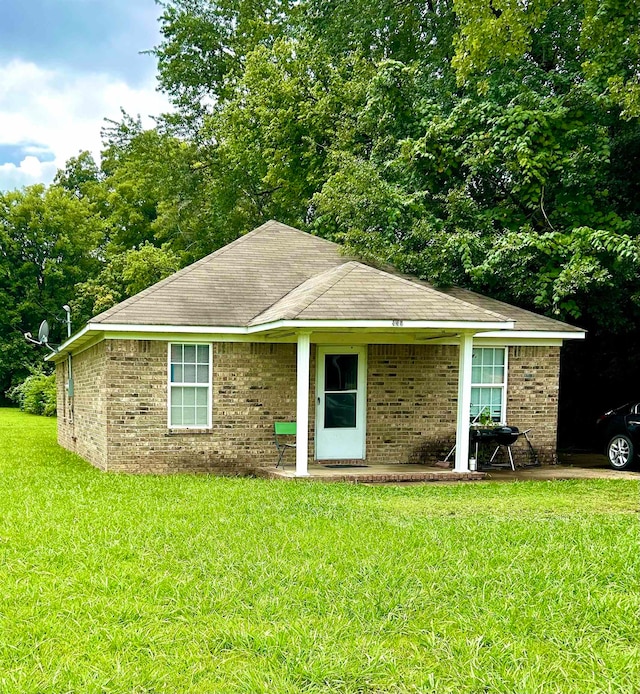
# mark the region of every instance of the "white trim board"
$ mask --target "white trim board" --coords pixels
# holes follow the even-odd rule
[[[166,373],[167,383],[167,397],[166,401],[167,415],[167,430],[172,431],[211,430],[213,425],[213,351],[211,343],[173,342],[168,342],[167,347],[167,369]],[[171,414],[172,402],[171,389],[174,384],[171,380],[171,353],[173,345],[191,346],[200,346],[206,344],[208,348],[208,358],[209,378],[206,386],[198,383],[190,384],[177,383],[176,386],[197,387],[207,387],[207,425],[176,425],[171,423]]]
[[[211,326],[133,325],[90,323],[60,346],[58,353],[47,355],[44,360],[55,362],[76,345],[72,353],[77,354],[103,339],[175,340],[178,335],[182,340],[210,342],[219,341],[296,342],[296,331],[302,329],[314,331],[315,342],[322,343],[349,339],[366,344],[366,329],[370,330],[371,343],[383,343],[386,338],[392,343],[443,344],[458,344],[458,338],[450,335],[426,335],[422,337],[417,331],[423,330],[462,331],[477,331],[473,338],[486,344],[548,346],[561,345],[564,340],[584,339],[586,332],[538,331],[513,331],[513,323],[485,324],[439,321],[403,321],[401,325],[393,325],[394,321],[282,321],[262,326],[247,327]],[[280,336],[265,334],[280,329],[289,329],[291,333]],[[505,326],[504,330],[495,330],[496,325]],[[331,337],[331,331],[340,331],[337,336]],[[88,345],[82,343],[89,340]]]
[[[315,421],[314,456],[316,460],[338,460],[345,459],[362,460],[366,459],[367,415],[368,355],[367,345],[319,345],[316,354],[315,393]],[[347,429],[325,429],[323,422],[326,404],[326,393],[323,380],[325,373],[325,358],[326,354],[338,354],[343,355],[354,354],[358,356],[357,384],[356,393],[356,427]]]
[[[586,331],[577,332],[575,331],[528,331],[507,330],[498,332],[486,332],[476,337],[479,339],[497,339],[502,340],[514,338],[521,339],[555,339],[562,340],[585,339],[586,335]]]
[[[87,330],[98,330],[106,332],[142,332],[155,333],[159,332],[205,334],[252,334],[284,328],[298,330],[303,329],[308,330],[332,328],[359,328],[390,329],[394,331],[403,331],[420,329],[467,330],[495,331],[514,330],[514,321],[494,321],[490,322],[476,321],[409,320],[348,320],[283,320],[252,326],[202,326],[125,324],[89,323],[81,333]]]

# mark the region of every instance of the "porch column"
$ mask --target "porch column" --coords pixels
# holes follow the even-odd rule
[[[296,476],[308,476],[308,442],[309,420],[309,372],[310,350],[310,333],[298,333],[297,344],[297,402],[296,421],[297,425],[296,432]]]
[[[459,472],[469,472],[469,438],[471,395],[471,385],[473,338],[473,334],[463,333],[460,338],[459,357],[459,373],[456,442],[455,462],[454,471]]]

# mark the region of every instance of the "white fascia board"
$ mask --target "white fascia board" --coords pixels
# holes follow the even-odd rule
[[[223,335],[232,334],[244,335],[248,333],[246,327],[217,327],[213,328],[205,326],[183,326],[163,325],[113,324],[89,323],[81,330],[70,338],[59,347],[57,355],[69,351],[76,344],[89,334],[96,334],[103,333],[105,337],[110,337],[112,333],[137,334],[138,339],[144,339],[144,335],[160,333],[167,333],[173,335],[187,333],[195,335],[204,335],[219,334]],[[49,355],[48,359],[55,360],[56,355]]]
[[[514,330],[514,321],[495,321],[491,322],[473,321],[438,321],[404,320],[398,320],[282,320],[249,327],[249,333],[260,332],[282,328],[307,329],[363,328],[393,330],[437,329],[474,331]]]
[[[502,340],[505,339],[531,339],[562,340],[585,339],[587,332],[553,331],[514,331],[507,330],[498,332],[488,332],[477,335],[480,338],[485,339],[494,338]]]
[[[137,324],[88,324],[87,328],[103,331],[106,333],[119,332],[128,333],[132,332],[137,333],[167,333],[180,334],[184,333],[197,334],[246,334],[249,330],[245,327],[193,326],[159,325]]]
[[[107,332],[164,333],[217,334],[234,334],[238,335],[259,333],[283,328],[308,330],[340,328],[405,329],[442,329],[495,331],[514,329],[514,321],[496,321],[492,322],[437,321],[394,320],[280,320],[253,326],[224,327],[220,326],[193,326],[118,324],[89,324],[89,327]]]
[[[485,338],[482,336],[474,336],[474,344],[481,347],[512,347],[521,346],[544,347],[555,346],[560,348],[563,344],[563,339],[555,339],[519,338],[515,337],[509,338]]]
[[[88,334],[104,333],[107,338],[113,333],[125,334],[149,335],[161,333],[167,334],[214,335],[250,335],[284,328],[297,330],[302,329],[312,330],[356,328],[367,329],[382,329],[402,332],[411,330],[432,329],[471,331],[480,331],[487,336],[493,333],[484,331],[501,331],[493,334],[502,336],[505,331],[513,330],[514,325],[513,321],[482,322],[478,321],[428,321],[406,320],[283,320],[254,326],[200,326],[90,323],[60,346],[59,353],[66,352]],[[54,359],[56,355],[50,355],[49,359]]]
[[[67,354],[70,347],[84,337],[90,332],[96,332],[95,325],[93,329],[89,323],[77,333],[69,338],[59,346],[58,351],[54,354],[50,354],[45,357],[45,361],[56,361],[58,357],[61,358]]]

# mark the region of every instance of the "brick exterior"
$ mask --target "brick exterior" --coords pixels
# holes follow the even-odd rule
[[[557,463],[557,430],[560,354],[560,347],[541,347],[519,346],[509,348],[507,395],[507,420],[521,430],[532,429],[529,435],[542,463]],[[525,441],[521,437],[514,449],[514,457],[526,460]]]
[[[107,463],[106,389],[106,369],[105,358],[106,342],[101,342],[87,350],[73,360],[74,402],[73,421],[66,391],[66,385],[68,378],[68,366],[66,360],[58,363],[56,367],[57,399],[57,418],[58,440],[62,446],[75,452],[101,469],[106,469]]]
[[[455,440],[458,378],[458,347],[443,345],[370,345],[368,351],[367,414],[367,460],[372,463],[424,463],[442,459]]]
[[[194,432],[167,428],[167,344],[159,341],[129,341],[115,340],[108,343],[107,360],[109,403],[107,414],[107,434],[109,442],[109,469],[123,471],[168,472],[184,471],[199,472],[214,471],[224,474],[236,474],[257,464],[266,464],[274,460],[273,423],[274,419],[295,420],[295,345],[245,343],[217,343],[213,345],[213,404],[212,429]]]
[[[235,343],[213,343],[213,426],[211,430],[186,431],[167,429],[167,343],[162,341],[127,340],[106,340],[73,358],[75,383],[74,422],[70,421],[65,391],[66,362],[58,363],[58,434],[60,444],[74,451],[103,470],[129,472],[215,472],[219,474],[239,474],[255,466],[274,466],[276,455],[273,439],[273,422],[296,420],[296,346],[291,344]],[[454,442],[457,393],[458,347],[443,345],[369,345],[367,359],[367,463],[432,463],[442,458]],[[522,429],[532,427],[532,442],[542,452],[545,462],[554,461],[558,396],[559,347],[511,347],[509,353],[508,420]],[[312,344],[310,371],[310,461],[314,457],[315,389],[315,349]],[[288,466],[293,464],[295,453],[287,453]]]

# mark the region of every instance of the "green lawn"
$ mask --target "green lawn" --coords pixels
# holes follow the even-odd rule
[[[55,445],[55,421],[0,409],[0,693],[124,693],[298,692],[527,693],[637,693],[640,680],[638,621],[640,563],[638,557],[638,484],[627,481],[588,481],[447,486],[380,487],[185,476],[143,477],[103,474]]]

